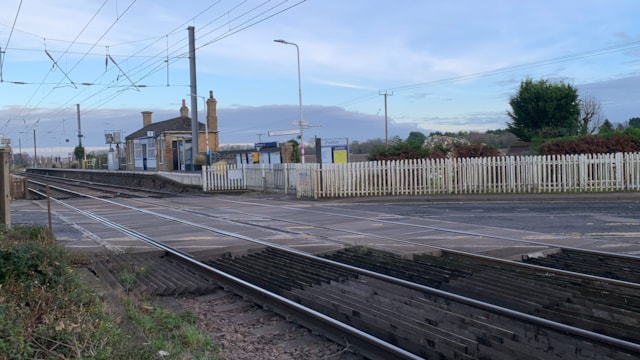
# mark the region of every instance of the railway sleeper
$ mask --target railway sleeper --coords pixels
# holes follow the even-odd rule
[[[563,252],[543,258],[535,258],[525,259],[526,263],[566,270],[586,273],[598,276],[614,278],[615,279],[633,282],[637,282],[640,277],[640,271],[636,270],[640,268],[640,262],[631,260],[609,257],[606,261],[602,261],[602,256],[596,259],[592,256],[584,256],[578,257],[571,254],[568,250],[563,250]]]
[[[583,309],[577,311],[565,308],[545,308],[535,311],[536,316],[552,319],[554,321],[581,328],[609,336],[633,342],[637,342],[640,337],[640,333],[637,327],[633,328],[625,327],[623,324],[591,316],[587,316],[582,313]]]
[[[272,263],[264,263],[261,261],[250,261],[244,257],[239,260],[225,260],[230,268],[243,269],[245,273],[250,274],[255,278],[260,277],[268,279],[273,284],[278,286],[281,290],[295,288],[303,288],[307,283],[298,277],[290,276],[291,274],[278,267],[274,267]]]
[[[571,288],[580,293],[581,297],[587,299],[591,299],[596,302],[629,310],[629,311],[640,312],[640,289],[634,289],[612,284],[603,284],[594,282],[590,282],[580,286],[576,285],[567,285],[567,288]]]
[[[303,266],[312,266],[317,273],[328,278],[336,278],[334,277],[347,278],[352,277],[357,275],[356,272],[340,268],[330,264],[328,264],[318,261],[297,256],[292,257],[286,256],[281,251],[268,248],[267,251],[270,256],[281,258],[285,258],[294,263],[299,264]]]
[[[330,278],[323,274],[309,271],[309,266],[300,265],[288,261],[284,259],[276,259],[277,261],[265,258],[261,256],[251,255],[252,257],[249,259],[242,258],[235,260],[245,265],[250,264],[254,267],[268,270],[270,273],[277,274],[285,278],[292,278],[303,286],[313,284],[318,284],[322,282],[327,282]],[[332,274],[329,276],[336,276]]]
[[[527,349],[523,349],[523,344],[511,333],[467,317],[464,322],[457,322],[458,326],[454,326],[452,322],[443,322],[436,325],[427,322],[421,323],[414,319],[406,320],[427,333],[421,333],[417,330],[416,334],[425,337],[421,344],[425,343],[432,348],[441,343],[443,338],[449,341],[456,338],[458,343],[465,340],[466,345],[464,353],[475,358],[508,359],[516,358],[521,359],[539,358],[529,354]],[[357,325],[357,321],[363,321],[372,308],[372,304],[366,303],[355,306],[351,303],[341,312],[341,316],[348,317],[353,325]],[[342,301],[345,297],[340,293],[332,294],[326,289],[318,289],[315,293],[316,297],[327,301],[326,307],[334,301]],[[380,326],[388,326],[387,321],[395,321],[396,325],[406,327],[395,320],[399,314],[411,313],[406,306],[402,308],[397,308],[395,312],[387,313]],[[451,313],[443,309],[436,308],[436,312]],[[503,337],[491,332],[497,331],[508,336]],[[433,308],[427,308],[430,313],[434,312]],[[476,328],[470,328],[470,324],[476,325]],[[453,351],[462,353],[460,348]],[[356,311],[356,316],[349,310]],[[381,313],[377,313],[379,318]],[[395,290],[391,295],[395,294]]]
[[[220,262],[218,260],[209,263],[212,267],[217,268],[224,272],[228,273],[241,279],[248,282],[254,283],[257,285],[277,294],[281,294],[283,289],[293,288],[290,281],[283,283],[272,278],[263,276],[258,272],[245,268],[239,268],[232,263],[224,262]]]
[[[376,288],[368,291],[374,293],[376,297],[384,296],[389,298],[398,297],[398,304],[406,304],[396,313],[411,313],[412,309],[418,308],[423,309],[429,314],[442,314],[442,316],[448,316],[455,320],[458,315],[458,321],[445,321],[437,322],[439,327],[446,328],[451,332],[460,335],[464,334],[468,338],[474,339],[485,348],[485,353],[490,348],[503,347],[502,352],[509,354],[506,358],[528,358],[526,354],[521,354],[522,344],[518,341],[518,337],[514,332],[490,323],[488,318],[481,310],[466,306],[466,312],[454,313],[448,310],[452,304],[456,305],[456,303],[445,300],[439,297],[426,294],[416,290],[408,289],[379,280],[370,278],[365,281],[366,286]],[[344,285],[347,290],[356,289],[360,287],[348,284]],[[424,320],[428,323],[433,322],[432,318]],[[470,316],[469,309],[475,309]],[[368,290],[362,290],[365,294]],[[363,295],[359,292],[358,297]]]
[[[586,299],[576,299],[570,303],[562,304],[562,306],[567,308],[574,307],[580,309],[584,309],[584,314],[586,314],[605,321],[610,321],[622,324],[629,327],[640,328],[640,315],[636,308],[631,310],[615,305],[605,303],[601,303],[597,300],[588,299],[588,298]]]
[[[418,276],[423,276],[441,282],[447,282],[451,277],[459,275],[445,268],[434,266],[425,266],[413,260],[409,260],[403,259],[394,255],[380,256],[384,261],[384,265],[379,262],[376,258],[372,258],[368,256],[369,253],[376,254],[384,253],[389,254],[384,252],[373,250],[365,254],[350,252],[346,253],[340,252],[331,255],[327,258],[340,262],[373,270],[377,268],[386,267],[393,269],[395,262],[401,262],[403,270],[399,272],[415,273]]]
[[[154,265],[156,269],[162,273],[164,279],[164,275],[172,279],[171,284],[179,283],[181,285],[176,287],[176,293],[171,295],[190,294],[200,294],[203,288],[199,285],[202,280],[199,281],[197,277],[195,277],[193,273],[188,271],[184,267],[178,266],[175,262],[171,262],[164,257],[162,258],[157,258]]]
[[[450,287],[459,286],[463,289],[468,285],[473,284],[478,287],[487,289],[490,292],[500,292],[521,297],[527,297],[532,302],[536,302],[540,304],[566,302],[578,293],[571,292],[560,286],[540,279],[537,281],[528,280],[520,281],[517,276],[504,275],[493,273],[479,272],[468,278],[460,279],[455,282],[449,283]]]
[[[286,274],[290,276],[293,269],[295,275],[305,280],[310,284],[328,283],[329,280],[334,280],[354,276],[357,274],[352,271],[347,271],[338,267],[326,264],[316,260],[309,259],[296,255],[287,254],[279,250],[269,248],[264,252],[253,254],[266,266],[270,266],[274,258],[278,259],[278,268],[282,269]],[[243,261],[243,258],[239,258],[238,261]],[[309,268],[313,268],[311,271]]]
[[[291,299],[303,305],[314,309],[382,339],[388,342],[421,356],[453,358],[454,353],[468,354],[469,350],[466,344],[454,341],[456,334],[444,333],[438,330],[439,334],[428,333],[424,328],[412,327],[405,325],[399,328],[391,325],[383,319],[370,314],[371,310],[367,309],[355,309],[342,299],[332,297],[325,288],[317,292],[303,291],[296,291]]]
[[[406,267],[396,266],[391,263],[377,263],[375,259],[356,259],[344,257],[334,261],[336,261],[380,273],[390,276],[400,278],[417,283],[436,288],[440,287],[442,283],[449,281],[449,278],[439,273],[435,273],[431,271],[421,271],[424,269],[409,269]]]
[[[431,307],[469,318],[468,324],[491,324],[492,331],[499,329],[506,331],[511,335],[503,337],[503,346],[507,348],[514,354],[523,351],[527,352],[521,356],[513,356],[510,358],[525,358],[529,355],[547,359],[550,353],[564,353],[577,352],[584,347],[581,340],[563,333],[558,333],[553,330],[541,328],[536,324],[531,324],[527,321],[512,318],[505,315],[455,301],[435,295],[412,290],[420,295],[412,298],[417,302],[428,303]],[[399,290],[400,286],[388,284],[378,279],[371,279],[367,282],[372,286],[376,282],[385,287],[390,291],[399,296],[405,297],[410,296]],[[476,338],[483,339],[482,334],[488,330],[480,328]],[[458,328],[461,330],[472,331],[473,327],[467,326]],[[588,343],[585,348],[597,347],[600,345]],[[610,350],[606,347],[597,351],[606,352]],[[556,334],[551,337],[540,334]],[[448,322],[443,322],[443,326],[447,326]],[[499,345],[490,344],[494,347]]]
[[[193,290],[192,290],[194,294],[204,294],[209,293],[218,287],[212,278],[204,272],[188,266],[181,261],[170,258],[165,258],[165,260],[173,264],[176,268],[180,269],[180,274],[181,278],[193,285]]]
[[[431,303],[420,301],[423,294],[416,292],[409,297],[405,296],[399,296],[394,292],[376,289],[372,289],[368,286],[358,286],[356,281],[331,285],[339,291],[338,297],[344,294],[356,299],[366,299],[363,305],[365,309],[371,304],[381,309],[388,309],[390,317],[400,316],[408,322],[424,326],[424,324],[442,329],[454,329],[456,336],[468,339],[474,339],[487,345],[494,342],[500,344],[504,341],[504,337],[513,338],[513,333],[498,328],[494,328],[485,323],[475,322],[469,323],[467,318],[457,316],[440,307],[434,307]],[[475,329],[469,329],[474,326],[490,330],[479,335]],[[381,313],[385,310],[377,310]]]
[[[484,284],[478,284],[471,282],[460,282],[455,284],[443,286],[441,290],[457,294],[461,296],[477,299],[484,302],[526,313],[533,311],[535,309],[543,306],[538,299],[531,299],[518,293],[506,292],[501,289],[495,288],[489,288]]]

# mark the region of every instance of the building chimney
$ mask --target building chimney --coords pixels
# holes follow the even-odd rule
[[[206,119],[209,132],[213,134],[213,142],[212,147],[215,152],[219,151],[219,134],[218,129],[217,106],[217,100],[213,96],[213,91],[210,91],[210,96],[207,100],[207,117]]]
[[[189,113],[189,109],[186,105],[186,103],[185,99],[182,99],[182,105],[180,109],[180,113],[181,117],[188,117]]]
[[[145,111],[141,112],[143,116],[143,127],[145,127],[151,124],[152,122],[152,113],[154,112],[148,111]]]

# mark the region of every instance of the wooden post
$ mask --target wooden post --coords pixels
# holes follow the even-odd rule
[[[10,165],[11,148],[9,146],[0,147],[0,182],[1,186],[0,195],[0,225],[4,225],[7,229],[11,229],[10,202],[11,202]]]
[[[53,238],[52,218],[51,213],[51,212],[50,189],[48,183],[46,186],[47,204],[48,224],[48,232],[47,230],[49,240],[52,240]]]

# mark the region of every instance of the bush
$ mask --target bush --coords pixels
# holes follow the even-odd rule
[[[100,359],[123,358],[122,354],[132,354],[130,358],[152,358],[139,344],[137,348],[124,339],[123,335],[107,316],[100,299],[94,291],[83,286],[73,271],[68,253],[47,236],[47,230],[42,227],[19,227],[0,233],[0,335],[0,359],[69,359],[73,358]],[[11,357],[4,357],[7,353]]]
[[[539,151],[541,155],[587,154],[609,153],[624,152],[635,152],[640,151],[640,141],[629,134],[616,132],[605,136],[591,135],[573,139],[557,140],[547,142],[541,145]]]
[[[371,151],[368,157],[368,160],[373,161],[396,160],[415,159],[423,159],[429,157],[429,150],[421,146],[420,144],[410,143],[400,141],[398,143],[388,147],[382,146],[378,146]]]
[[[500,151],[496,148],[491,146],[487,146],[482,144],[459,144],[454,146],[453,151],[454,157],[465,158],[493,157],[501,155]]]
[[[195,157],[194,162],[195,165],[201,165],[199,166],[207,165],[207,158],[206,156],[201,154],[197,154]]]

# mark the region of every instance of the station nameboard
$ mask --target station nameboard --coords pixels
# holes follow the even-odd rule
[[[260,142],[258,143],[254,143],[254,147],[259,148],[273,148],[278,146],[277,142]]]

